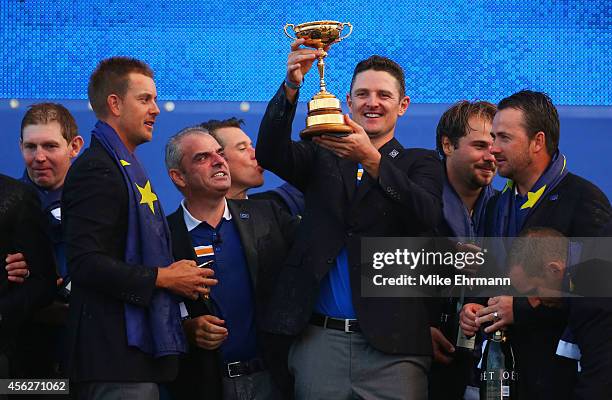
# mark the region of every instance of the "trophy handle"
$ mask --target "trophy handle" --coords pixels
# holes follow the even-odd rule
[[[284,27],[284,32],[287,37],[293,40],[297,39],[296,38],[295,36],[291,36],[287,31],[287,30],[290,26],[291,28],[295,33],[294,27],[296,26],[293,24],[291,24],[287,23]]]
[[[342,40],[345,39],[351,35],[353,30],[353,27],[351,23],[348,22],[340,24],[344,27],[343,28],[346,26],[350,27],[349,28],[349,32],[345,35],[337,39],[337,43],[338,42]]]

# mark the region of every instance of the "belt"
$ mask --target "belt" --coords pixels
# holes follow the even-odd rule
[[[355,319],[342,319],[325,316],[314,312],[309,322],[314,325],[320,326],[324,328],[333,329],[343,331],[346,333],[352,333],[361,332],[361,330],[358,321]]]
[[[224,373],[225,377],[234,378],[241,376],[248,375],[265,370],[265,365],[262,359],[258,358],[253,359],[248,361],[243,361],[233,362],[225,364]]]

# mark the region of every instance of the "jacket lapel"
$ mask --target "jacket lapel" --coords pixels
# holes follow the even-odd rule
[[[241,201],[229,200],[228,198],[228,206],[234,223],[238,231],[251,278],[254,289],[257,287],[257,277],[258,265],[256,248],[254,227],[250,208],[248,205],[248,200]]]
[[[357,164],[353,161],[336,157],[337,162],[340,170],[343,182],[349,203],[352,201],[355,194],[356,188],[356,176]]]
[[[403,150],[403,148],[399,142],[394,137],[379,149],[381,155],[381,163],[383,158],[387,158],[393,162],[400,155]],[[357,188],[356,194],[354,200],[355,205],[362,201],[369,192],[372,187],[376,185],[378,179],[374,179],[364,170],[361,182]],[[356,165],[353,174],[353,181],[356,182]]]
[[[173,215],[169,217],[169,226],[171,233],[171,237],[175,261],[182,259],[192,260],[197,262],[197,257],[194,250],[190,235],[185,224],[183,208],[180,205],[177,210]],[[200,297],[200,299],[195,301],[191,300],[187,300],[184,302],[189,303],[196,304],[201,301],[205,304],[210,313],[214,313],[213,304],[209,298]]]
[[[169,219],[169,226],[171,233],[173,252],[176,260],[185,259],[197,261],[197,257],[192,244],[191,238],[184,221],[184,214],[182,206],[179,206],[177,210]]]

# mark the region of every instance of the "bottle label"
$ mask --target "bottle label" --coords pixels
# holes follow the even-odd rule
[[[511,399],[514,391],[516,388],[516,382],[518,379],[518,374],[512,370],[505,370],[495,370],[483,371],[480,376],[481,382],[480,388],[481,400],[490,400]]]
[[[457,347],[460,347],[472,350],[475,348],[475,340],[476,336],[475,335],[470,338],[467,338],[463,333],[461,329],[459,329],[458,332],[457,339],[456,343]]]
[[[480,375],[480,380],[483,381],[518,381],[518,373],[512,370],[489,370],[487,371],[482,371]]]

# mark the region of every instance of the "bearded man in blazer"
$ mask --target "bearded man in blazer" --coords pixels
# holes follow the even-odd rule
[[[560,123],[557,110],[548,94],[529,90],[522,90],[501,100],[492,125],[493,145],[490,152],[495,156],[500,176],[508,178],[505,188],[489,201],[486,214],[485,237],[502,238],[485,247],[497,247],[498,253],[509,258],[499,257],[493,271],[502,274],[508,272],[513,254],[510,245],[514,238],[531,229],[544,228],[553,229],[570,238],[572,245],[568,251],[570,264],[584,244],[581,238],[598,236],[612,216],[610,201],[596,185],[568,171],[571,163],[559,149]],[[519,384],[519,395],[523,398],[554,399],[569,398],[576,371],[575,362],[555,356],[558,343],[568,322],[567,310],[544,307],[542,302],[522,296],[499,295],[486,300],[486,305],[473,302],[465,304],[461,313],[462,329],[467,336],[473,335],[484,323],[493,322],[483,330],[488,334],[502,328],[510,331],[516,356],[517,370],[522,377]]]

